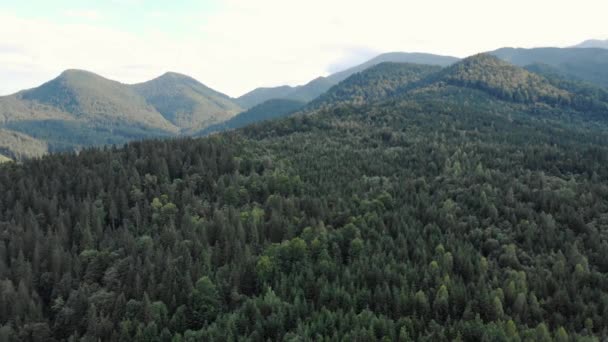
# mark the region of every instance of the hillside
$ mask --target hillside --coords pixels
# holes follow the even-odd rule
[[[43,142],[21,133],[11,131],[4,129],[0,129],[0,155],[6,158],[17,161],[30,158],[38,158],[47,153],[48,149],[47,144]]]
[[[288,86],[280,86],[278,87],[263,87],[257,88],[239,97],[235,100],[241,107],[246,108],[250,108],[256,105],[264,102],[271,99],[276,99],[288,97],[290,93],[294,92],[294,87]]]
[[[240,105],[244,108],[250,108],[272,99],[283,99],[304,102],[308,102],[322,94],[335,84],[324,77],[319,77],[307,83],[307,84],[294,87],[288,86],[283,86],[267,88],[257,88],[252,91],[245,94],[235,100]]]
[[[194,134],[199,136],[243,127],[250,124],[261,122],[286,116],[296,111],[304,106],[306,102],[286,99],[271,99],[253,107],[248,110],[238,114],[230,119],[224,122],[210,126]]]
[[[423,64],[445,66],[457,62],[459,58],[421,53],[408,53],[394,52],[380,55],[360,65],[333,74],[326,77],[320,77],[304,85],[295,87],[285,86],[270,88],[258,88],[240,97],[236,100],[242,107],[248,108],[261,103],[270,99],[282,98],[306,102],[311,101],[327,91],[332,87],[350,76],[362,71],[368,68],[384,62],[406,63]]]
[[[384,62],[366,69],[347,78],[310,103],[309,107],[314,108],[321,106],[334,105],[338,103],[346,103],[356,105],[383,100],[393,95],[398,94],[407,90],[409,86],[441,70],[441,67],[437,66],[403,63]]]
[[[565,102],[571,94],[554,86],[547,80],[541,76],[502,61],[492,55],[480,54],[468,58],[447,68],[439,73],[440,81],[455,85],[477,88],[495,95],[501,99],[532,103],[540,102],[553,103]]]
[[[158,78],[131,86],[167,120],[184,131],[191,132],[217,122],[226,121],[242,109],[226,95],[216,91],[187,76],[175,73],[166,73]]]
[[[573,79],[587,81],[603,87],[608,87],[608,50],[604,49],[554,48],[519,49],[509,48],[504,48],[489,53],[511,63],[520,66],[525,66],[539,63],[548,65],[553,67],[563,75]]]
[[[608,119],[608,91],[592,84],[564,78],[561,73],[551,66],[543,65],[531,65],[526,69],[515,66],[488,54],[477,54],[445,68],[413,64],[383,63],[349,77],[309,104],[306,108],[313,110],[326,106],[332,107],[338,104],[361,105],[368,103],[380,102],[405,97],[412,99],[435,96],[438,103],[444,98],[459,98],[484,99],[489,101],[488,105],[497,107],[512,104],[531,106],[531,111],[551,110],[555,113],[575,112],[589,119]],[[485,96],[480,96],[477,92],[483,92]],[[497,100],[507,102],[500,105]]]

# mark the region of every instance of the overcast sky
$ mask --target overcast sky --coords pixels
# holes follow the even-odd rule
[[[608,0],[415,0],[377,0],[369,1],[347,0],[256,0],[172,1],[118,0],[91,1],[71,0],[0,0],[0,95],[39,85],[69,68],[86,69],[106,77],[128,83],[145,81],[168,71],[184,72],[213,88],[233,96],[238,96],[256,87],[287,84],[296,85],[362,62],[380,53],[392,51],[427,52],[461,57],[502,47],[570,46],[587,39],[608,39]]]

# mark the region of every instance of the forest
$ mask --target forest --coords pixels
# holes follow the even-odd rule
[[[0,166],[0,329],[0,341],[565,341],[600,341],[608,337],[608,128],[604,117],[586,116],[556,102],[541,106],[523,101],[505,101],[507,91],[493,91],[504,82],[491,80],[481,85],[468,79],[454,78],[454,84],[428,84],[424,89],[374,102],[346,101],[316,110],[313,114],[291,116],[204,138],[185,138],[134,142],[118,147],[93,148]],[[540,98],[558,94],[545,79],[531,79],[552,92],[537,93]],[[391,83],[367,94],[381,94],[396,87]]]

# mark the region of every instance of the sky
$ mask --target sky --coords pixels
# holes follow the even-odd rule
[[[180,0],[173,1],[158,0],[0,0],[0,95],[10,94],[22,89],[35,87],[55,77],[66,69],[84,69],[124,83],[144,82],[168,71],[184,73],[219,91],[235,97],[261,86],[294,85],[303,84],[312,79],[356,65],[384,52],[425,52],[462,57],[507,46],[515,47],[570,46],[588,39],[608,39],[608,27],[606,20],[608,1],[604,0],[377,0],[371,1],[349,0]]]

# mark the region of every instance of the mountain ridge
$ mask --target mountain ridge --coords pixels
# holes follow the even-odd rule
[[[423,64],[446,66],[459,60],[460,58],[424,53],[390,52],[381,54],[364,63],[343,70],[324,77],[319,77],[314,79],[303,85],[293,87],[285,86],[257,88],[237,98],[237,101],[244,107],[249,107],[273,98],[285,98],[308,102],[313,100],[343,80],[356,73],[383,62],[389,62]]]
[[[534,48],[530,49],[518,48],[503,48],[488,52],[488,53],[515,65],[523,67],[528,65],[541,63],[552,66],[563,75],[573,79],[587,81],[603,87],[608,87],[608,50],[595,48]]]
[[[173,72],[167,72],[162,75],[149,81],[132,85],[130,86],[170,122],[182,131],[191,132],[214,123],[226,120],[241,111],[240,106],[236,105],[230,97],[209,87],[189,76]]]
[[[582,42],[576,45],[572,46],[574,48],[597,48],[608,49],[608,39],[603,40],[599,39],[590,39]]]
[[[50,149],[54,151],[65,149],[79,149],[90,145],[123,143],[130,140],[188,133],[228,119],[242,110],[229,96],[208,87],[189,76],[173,72],[167,72],[151,80],[135,84],[126,84],[109,79],[89,71],[77,69],[67,69],[54,78],[37,87],[20,91],[14,94],[0,97],[0,125],[6,129],[31,135],[35,138],[51,142]],[[56,130],[65,130],[65,140]]]

